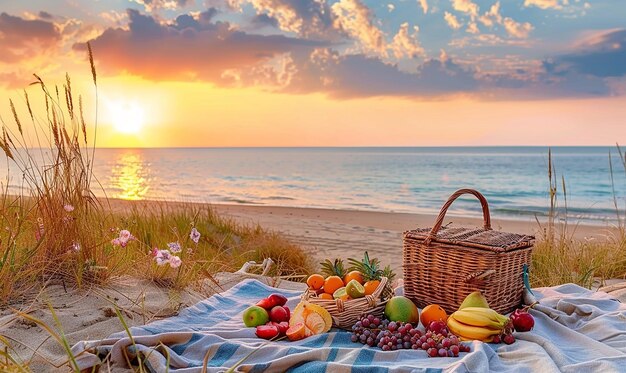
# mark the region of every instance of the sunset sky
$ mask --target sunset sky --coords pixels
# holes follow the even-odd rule
[[[39,87],[29,85],[35,72],[49,84],[63,84],[67,71],[72,79],[72,88],[84,94],[87,119],[93,123],[95,103],[85,42],[91,41],[98,71],[99,101],[98,145],[110,147],[211,146],[429,146],[452,145],[609,145],[626,142],[626,5],[620,0],[393,0],[48,0],[12,1],[0,0],[0,114],[5,124],[13,124],[7,99],[12,98],[20,112],[27,114],[23,89],[35,100],[41,98]]]

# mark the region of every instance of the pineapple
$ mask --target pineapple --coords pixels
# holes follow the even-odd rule
[[[373,280],[380,281],[382,277],[387,277],[388,281],[383,291],[383,298],[387,299],[393,296],[392,282],[396,275],[388,264],[384,269],[380,269],[381,265],[378,258],[369,258],[368,252],[365,252],[363,260],[359,261],[353,258],[348,259],[350,266],[348,270],[356,270],[362,273],[365,281],[371,281]]]
[[[363,260],[359,261],[353,258],[349,258],[348,261],[350,264],[349,270],[356,270],[362,273],[365,281],[376,280],[380,280],[382,275],[382,271],[380,269],[380,260],[376,258],[370,259],[367,251],[366,253],[365,251]]]
[[[343,279],[347,272],[341,259],[334,259],[334,263],[327,259],[323,262],[319,264],[322,266],[321,272],[325,277],[334,276],[338,276]]]

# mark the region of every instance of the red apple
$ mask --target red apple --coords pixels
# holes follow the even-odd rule
[[[274,306],[282,306],[286,304],[287,300],[287,298],[280,294],[274,293],[270,295],[269,294],[268,298],[272,304],[272,308]]]
[[[270,310],[269,315],[271,321],[278,322],[278,323],[289,320],[289,315],[283,306],[275,306]]]
[[[287,313],[287,322],[290,318],[290,310],[287,306],[283,306],[283,307]]]
[[[274,325],[261,325],[256,327],[256,335],[261,338],[266,339],[270,339],[274,338],[279,335],[279,330],[278,326]]]
[[[265,309],[269,311],[270,310],[274,307],[274,305],[272,301],[268,298],[264,298],[256,303],[256,305]]]
[[[519,332],[526,332],[531,330],[534,326],[534,318],[529,313],[523,312],[516,315],[512,320],[515,330]]]

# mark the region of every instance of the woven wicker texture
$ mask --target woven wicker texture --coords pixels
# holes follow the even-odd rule
[[[364,314],[372,314],[377,317],[382,317],[387,300],[387,296],[382,295],[388,281],[387,277],[382,277],[380,284],[373,293],[362,298],[348,300],[344,301],[340,299],[328,300],[322,298],[318,298],[315,292],[307,290],[303,294],[302,299],[325,308],[331,315],[333,322],[333,327],[349,330]]]
[[[428,229],[418,229],[405,232],[403,243],[404,290],[406,296],[415,302],[418,307],[422,308],[430,304],[439,304],[449,313],[455,311],[469,293],[480,289],[489,302],[491,308],[501,313],[509,313],[521,303],[523,288],[523,264],[530,264],[534,237],[530,236],[492,230],[487,200],[479,192],[469,189],[462,189],[452,194],[443,206],[434,226]],[[463,194],[471,194],[477,197],[483,206],[484,228],[442,227],[447,210],[454,201]]]

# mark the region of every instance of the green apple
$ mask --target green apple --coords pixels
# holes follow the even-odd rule
[[[243,314],[243,320],[244,324],[248,327],[255,327],[261,325],[265,325],[269,320],[269,316],[267,311],[263,308],[255,305],[256,306],[251,306],[246,309]]]

